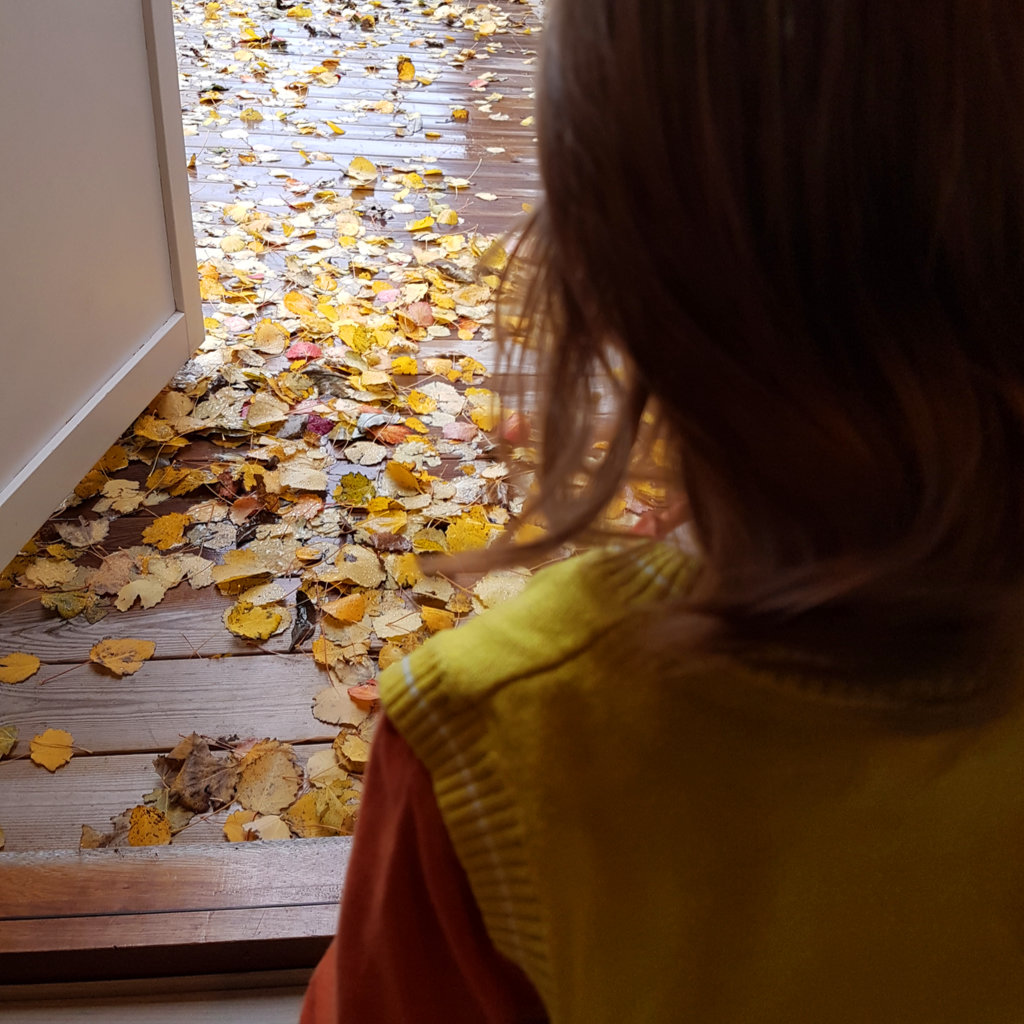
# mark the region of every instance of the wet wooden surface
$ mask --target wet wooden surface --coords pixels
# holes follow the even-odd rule
[[[507,0],[491,5],[505,31],[485,36],[435,20],[413,3],[381,3],[374,32],[363,31],[351,9],[314,3],[315,18],[298,21],[271,0],[222,3],[218,20],[204,20],[207,3],[175,2],[187,155],[195,162],[189,179],[200,255],[225,235],[223,204],[244,201],[273,210],[302,201],[301,188],[347,190],[343,172],[355,156],[368,158],[386,175],[395,170],[438,168],[446,179],[469,179],[467,187],[442,186],[431,195],[456,209],[461,222],[445,231],[496,233],[511,229],[538,191],[531,119],[538,24],[532,5]],[[15,687],[0,687],[0,721],[19,725],[21,759],[0,762],[0,824],[6,832],[6,851],[76,848],[82,823],[101,828],[158,783],[148,762],[192,731],[213,735],[270,736],[304,745],[330,741],[334,730],[311,716],[311,699],[328,681],[307,653],[289,654],[286,633],[257,645],[227,633],[221,619],[231,600],[210,588],[196,592],[182,584],[153,609],[116,612],[92,626],[81,618],[64,621],[42,608],[37,590],[0,591],[0,654],[30,650],[44,662],[36,677]],[[91,646],[110,634],[154,640],[157,655],[132,677],[118,680],[87,663]],[[70,730],[79,752],[67,767],[53,776],[24,759],[29,737],[47,726]],[[404,225],[421,214],[394,213],[390,190],[379,187],[371,199],[379,209],[380,231],[410,249],[413,237]],[[156,513],[146,508],[113,521],[105,552],[136,544]],[[467,342],[443,338],[424,342],[421,350],[493,360],[493,345],[480,337]],[[397,88],[395,67],[407,55],[428,84]],[[215,830],[188,830],[175,841],[219,840]],[[155,510],[162,515],[193,503],[194,498],[173,499]],[[319,84],[313,69],[327,67],[339,77],[332,85]],[[284,266],[284,251],[262,254],[267,267]],[[202,443],[192,446],[198,458],[224,453]],[[223,320],[225,312],[207,302],[205,315]],[[268,41],[263,45],[246,38],[250,28]],[[371,109],[382,102],[395,104],[388,114]],[[239,115],[256,110],[263,119],[255,123]],[[288,593],[299,585],[295,578],[280,581]],[[145,467],[135,466],[121,476],[142,475]]]
[[[235,940],[248,929],[271,950],[275,942],[315,938],[320,945],[286,947],[308,961],[331,934],[349,839],[241,844],[241,849],[223,843],[219,815],[198,820],[159,851],[76,851],[83,823],[105,831],[111,820],[159,784],[151,761],[189,733],[277,738],[295,743],[303,761],[337,732],[311,715],[311,697],[329,682],[307,651],[289,653],[287,635],[256,645],[230,635],[221,622],[231,600],[211,588],[197,592],[183,584],[152,609],[113,613],[117,621],[62,620],[40,607],[38,590],[0,591],[0,654],[31,650],[44,664],[35,678],[17,686],[0,686],[0,722],[18,725],[21,739],[13,758],[0,762],[0,822],[7,839],[0,860],[0,964],[25,969],[24,957],[92,947],[111,956],[82,962],[81,971],[143,973],[146,950],[207,943],[226,952],[216,963],[230,970]],[[298,21],[272,0],[226,0],[213,23],[203,16],[217,4],[175,0],[183,105],[193,210],[200,260],[227,234],[223,204],[245,201],[274,212],[301,201],[306,190],[349,190],[343,171],[357,155],[371,160],[383,172],[441,169],[430,198],[451,206],[460,219],[451,232],[502,232],[511,228],[538,193],[532,121],[533,75],[540,29],[532,4],[505,0],[489,6],[504,28],[494,35],[450,27],[413,2],[375,4],[376,27],[365,32],[351,7],[314,0],[315,18]],[[88,664],[89,648],[109,634],[155,640],[158,654],[132,677],[117,679]],[[26,759],[27,739],[47,726],[67,729],[75,736],[76,756],[54,775]],[[393,189],[381,188],[372,197],[379,230],[410,251],[413,238],[405,225],[427,211],[397,212]],[[423,343],[421,354],[470,355],[490,364],[494,345],[480,335],[467,343],[441,338]],[[105,551],[136,544],[155,513],[147,509],[114,521]],[[395,67],[405,55],[428,84],[396,89]],[[215,329],[231,312],[210,302],[203,311]],[[263,254],[267,268],[284,268],[288,249]],[[114,947],[134,948],[144,959],[119,962]],[[319,81],[318,67],[338,76]],[[38,976],[59,981],[58,969]]]

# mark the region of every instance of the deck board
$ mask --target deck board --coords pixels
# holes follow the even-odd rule
[[[224,844],[218,815],[199,821],[162,850],[75,852],[82,823],[101,829],[158,783],[151,759],[186,734],[264,736],[294,742],[303,758],[330,742],[336,730],[313,719],[310,700],[329,681],[307,652],[289,655],[287,634],[255,646],[228,633],[220,618],[231,602],[211,588],[195,591],[180,585],[152,609],[110,613],[94,626],[79,618],[65,622],[39,606],[40,591],[0,591],[0,654],[28,650],[44,662],[39,674],[23,684],[0,687],[0,722],[19,726],[18,760],[0,762],[0,824],[6,832],[6,851],[0,855],[0,915],[22,897],[30,862],[42,904],[20,903],[22,923],[0,922],[0,944],[19,972],[37,970],[39,980],[59,980],[59,942],[91,944],[103,956],[78,962],[76,978],[110,970],[144,974],[147,951],[206,943],[230,968],[235,936],[266,929],[265,956],[293,957],[292,966],[310,965],[332,929],[343,864],[333,852],[314,864],[308,841]],[[410,215],[390,211],[394,191],[383,180],[392,170],[436,166],[448,177],[471,179],[468,188],[431,188],[428,194],[455,209],[461,220],[453,233],[506,233],[539,195],[531,94],[538,38],[527,33],[484,38],[430,22],[414,4],[400,14],[421,27],[402,31],[383,6],[378,31],[368,36],[316,3],[324,28],[342,36],[310,35],[269,0],[244,0],[257,25],[285,40],[286,50],[244,50],[236,33],[226,50],[205,48],[204,2],[175,2],[188,158],[196,158],[190,184],[198,247],[207,253],[232,227],[222,216],[222,205],[242,200],[277,212],[297,198],[282,187],[282,174],[311,189],[350,190],[342,173],[354,156],[366,156],[383,171],[372,201],[381,209],[379,231],[411,251]],[[90,647],[107,635],[153,640],[157,655],[134,675],[118,681],[87,663]],[[23,759],[29,738],[45,727],[67,728],[81,752],[53,775]],[[324,58],[336,59],[343,77],[334,87],[310,85],[300,108],[294,94],[251,73],[257,62],[297,79]],[[155,516],[182,510],[209,495],[199,493],[113,520],[103,552],[135,544]],[[497,346],[482,331],[469,341],[443,337],[422,342],[419,355],[471,356],[494,369]],[[400,55],[411,56],[419,73],[437,73],[431,85],[396,90],[394,65]],[[194,904],[196,891],[217,899],[241,885],[254,894],[248,909]],[[225,452],[201,437],[175,457],[194,465],[222,458]],[[264,255],[275,298],[287,287],[285,250]],[[239,114],[253,106],[265,116],[244,138],[221,138],[222,130],[246,128]],[[537,24],[531,4],[501,0],[495,6],[515,19]],[[217,111],[198,105],[199,92],[214,83],[227,87]],[[361,104],[390,96],[397,104],[393,114],[362,113]],[[217,865],[236,863],[238,846],[253,870],[236,876]],[[107,958],[119,935],[139,960]],[[33,915],[56,919],[44,937],[33,938]],[[130,862],[114,888],[124,899],[111,911],[108,896],[112,878]],[[484,386],[503,387],[523,383],[519,377],[496,374]],[[458,70],[448,62],[463,47],[476,53]],[[227,316],[234,307],[206,302],[206,316]],[[137,464],[117,475],[143,480],[147,467]],[[346,134],[337,136],[324,124],[330,118],[343,125]],[[454,108],[469,109],[468,122],[453,121]],[[491,113],[477,107],[500,91]],[[52,524],[39,535],[48,543],[55,538]],[[314,124],[315,135],[301,134],[301,123]],[[224,11],[222,25],[241,26]],[[195,971],[215,967],[195,958]],[[443,40],[444,52],[426,45]]]
[[[0,863],[0,890],[4,885],[5,872],[10,863],[7,854],[37,850],[73,850],[78,848],[83,824],[102,832],[110,831],[112,817],[143,802],[143,796],[161,784],[153,765],[154,753],[75,757],[59,772],[52,774],[25,759],[0,763],[0,816],[6,835],[4,858]],[[186,828],[174,836],[172,847],[206,844],[224,845],[222,825],[229,810],[196,816]],[[297,744],[296,753],[302,766],[312,754],[327,748],[324,743]]]

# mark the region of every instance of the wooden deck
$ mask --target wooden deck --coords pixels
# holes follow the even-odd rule
[[[20,586],[0,592],[0,656],[22,650],[40,658],[42,669],[28,682],[0,687],[0,723],[19,727],[19,744],[0,764],[0,822],[7,844],[0,856],[0,974],[5,982],[55,981],[269,967],[304,967],[316,960],[332,931],[349,838],[227,844],[220,829],[227,810],[198,817],[165,848],[77,852],[83,824],[101,830],[160,783],[151,761],[187,735],[270,737],[294,744],[302,761],[332,742],[338,730],[313,718],[310,701],[329,682],[305,643],[292,653],[287,633],[256,645],[226,631],[221,617],[233,600],[211,587],[195,591],[182,583],[153,608],[116,612],[91,625],[80,617],[65,621],[40,605],[41,590]],[[257,301],[230,305],[231,295],[205,304],[211,349],[230,343],[242,317],[251,327],[285,291],[289,262],[318,231],[302,220],[305,203],[318,192],[353,193],[344,171],[355,157],[365,157],[380,170],[375,191],[357,190],[364,221],[404,246],[359,254],[358,263],[394,269],[394,252],[411,253],[416,235],[407,228],[438,203],[454,209],[458,222],[435,233],[495,233],[507,229],[538,192],[532,130],[532,75],[540,26],[532,5],[504,0],[477,9],[474,25],[434,18],[415,5],[388,1],[373,8],[375,23],[323,0],[308,0],[311,17],[296,17],[275,0],[226,0],[221,5],[175,0],[175,8],[194,221],[200,263],[231,251],[233,226],[224,206],[241,203],[280,220],[283,210],[295,221],[281,246],[252,246],[247,272],[264,283]],[[89,664],[89,649],[107,635],[154,640],[157,654],[134,675],[119,680]],[[110,535],[85,563],[138,543],[155,516],[183,510],[201,498],[194,494],[112,519]],[[51,726],[72,732],[76,756],[53,774],[27,760],[28,739]],[[485,327],[463,341],[451,334],[421,341],[418,355],[472,356],[488,363],[494,352]],[[384,180],[395,173],[431,173],[471,184],[401,195]],[[176,465],[203,466],[224,453],[206,438],[172,454]],[[414,62],[416,80],[401,82],[395,74],[403,56]],[[278,577],[290,597],[299,586],[298,571]],[[40,526],[39,545],[58,540],[53,522]],[[143,480],[151,467],[139,463],[118,476]],[[352,270],[344,254],[330,259],[340,275]],[[75,520],[88,504],[56,518]]]

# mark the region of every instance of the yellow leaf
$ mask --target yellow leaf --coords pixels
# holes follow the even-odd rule
[[[255,606],[247,601],[240,601],[224,613],[224,623],[231,632],[241,637],[256,640],[268,640],[283,624],[283,615],[271,606]]]
[[[297,5],[289,8],[287,16],[296,19],[310,19],[313,15],[312,9],[307,6]]]
[[[65,730],[51,728],[36,736],[30,742],[30,756],[32,761],[53,773],[58,769],[69,762],[72,757],[73,749],[73,740],[71,734]]]
[[[391,370],[392,374],[407,375],[414,375],[418,373],[418,367],[416,358],[411,356],[403,356],[392,359]]]
[[[2,725],[0,728],[0,759],[10,754],[17,741],[18,731],[17,726],[11,725]]]
[[[171,840],[172,832],[170,823],[166,815],[155,807],[140,805],[131,809],[127,839],[128,846],[137,847],[168,845]]]
[[[257,325],[253,333],[251,346],[268,354],[281,354],[287,349],[289,342],[289,333],[281,326],[268,319],[263,319]],[[294,292],[288,294],[297,295],[302,296]]]
[[[244,842],[250,837],[245,830],[244,826],[250,823],[258,816],[257,812],[249,810],[238,810],[229,814],[223,825],[223,829],[226,839],[230,842]]]
[[[355,507],[365,507],[372,498],[376,492],[374,482],[367,477],[359,473],[349,473],[342,476],[337,487],[333,493],[334,499],[339,505]]]
[[[437,410],[438,404],[436,399],[431,396],[416,390],[412,390],[407,397],[407,402],[410,409],[415,413],[421,415],[429,414]]]
[[[425,434],[429,433],[429,427],[416,417],[410,417],[405,420],[404,423],[407,427],[419,434]]]
[[[461,122],[467,122],[469,119],[469,111],[465,108],[454,108],[451,113],[454,121]]]
[[[354,593],[330,602],[324,603],[321,607],[326,614],[341,622],[348,623],[354,623],[360,621],[365,616],[367,601],[365,593]]]
[[[329,119],[324,122],[331,128],[332,132],[338,135],[344,135],[346,132],[346,130]]]
[[[471,512],[463,515],[452,521],[446,532],[447,542],[449,551],[454,554],[486,547],[497,528],[488,521],[481,510],[475,509]]]
[[[245,830],[253,839],[266,840],[286,840],[292,838],[292,834],[288,825],[278,814],[259,816],[246,826]]]
[[[134,433],[138,436],[157,442],[166,442],[171,440],[176,436],[176,432],[171,424],[154,416],[147,414],[138,418],[134,425]]]
[[[415,555],[410,552],[397,556],[392,567],[392,574],[399,586],[411,586],[425,578],[420,570]]]
[[[449,207],[446,207],[438,213],[437,221],[441,224],[447,226],[457,226],[459,222],[459,217],[455,210]]]
[[[398,80],[405,82],[412,81],[415,77],[415,66],[410,58],[406,56],[400,56],[397,63],[398,75]]]
[[[308,296],[304,294],[293,290],[288,292],[284,297],[283,302],[287,310],[297,316],[304,316],[311,315],[314,310],[314,305],[312,299]]]
[[[263,740],[254,745],[240,763],[241,774],[235,798],[244,808],[264,814],[276,814],[294,801],[302,781],[302,771],[297,765],[294,750],[290,745],[273,740]]]
[[[143,609],[154,607],[162,601],[167,591],[167,585],[159,580],[151,577],[144,577],[131,581],[119,591],[114,605],[122,612],[128,611],[137,599]]]
[[[37,672],[41,664],[38,658],[30,654],[15,652],[0,658],[0,683],[15,684],[25,681]]]
[[[152,544],[160,550],[168,550],[185,542],[184,530],[190,523],[189,515],[182,513],[171,513],[158,518],[143,531],[142,539],[144,543]]]
[[[358,735],[342,733],[335,739],[333,746],[339,763],[353,772],[363,773],[369,758],[369,744]]]
[[[313,641],[312,650],[315,662],[322,667],[331,668],[342,658],[342,645],[336,644],[324,636],[319,636]]]
[[[402,489],[419,492],[423,492],[423,485],[408,466],[393,459],[387,464],[386,471],[388,476]]]
[[[447,629],[453,628],[455,623],[455,617],[451,612],[442,609],[438,609],[428,606],[423,606],[420,610],[424,624],[431,633],[435,633]]]
[[[90,652],[90,660],[106,668],[119,677],[134,674],[155,652],[155,643],[148,640],[123,638],[119,639],[108,638],[94,645]]]
[[[407,230],[414,231],[429,230],[435,223],[434,217],[427,216],[419,220],[407,224]]]
[[[358,156],[351,161],[347,171],[348,176],[354,179],[361,184],[367,184],[375,180],[378,174],[378,170],[376,166],[364,157]]]

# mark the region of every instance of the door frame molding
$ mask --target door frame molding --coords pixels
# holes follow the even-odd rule
[[[174,312],[107,380],[84,405],[70,414],[66,422],[41,446],[27,464],[0,491],[0,567],[5,566],[130,423],[200,346],[204,335],[188,189],[174,33],[171,6],[166,0],[139,0],[143,14],[157,154],[165,222]]]

